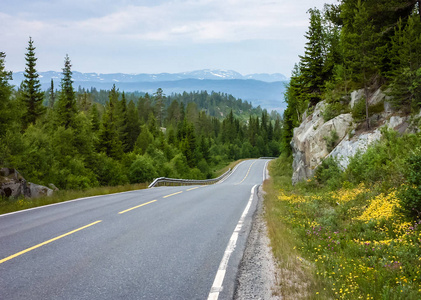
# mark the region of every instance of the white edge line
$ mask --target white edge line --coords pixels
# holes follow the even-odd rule
[[[239,233],[244,223],[245,218],[251,206],[254,196],[254,191],[257,185],[254,185],[251,190],[251,194],[248,202],[243,212],[233,233],[229,241],[219,266],[212,286],[207,299],[210,300],[218,300],[219,294],[223,288],[223,281],[226,273],[227,265],[231,255],[235,249],[238,238]]]
[[[236,170],[240,165],[246,162],[247,161],[243,161],[237,165],[232,171],[229,175],[222,180],[217,183],[218,184],[222,183],[230,177]]]
[[[265,165],[263,171],[263,181],[265,181],[269,176],[268,177],[268,172],[267,168],[268,164],[270,161],[271,160],[268,160]]]
[[[120,194],[129,193],[138,191],[140,190],[134,190],[130,191],[123,192],[108,194],[98,195],[80,198],[75,199],[66,201],[59,202],[41,206],[26,209],[8,213],[0,215],[0,219],[2,217],[20,213],[26,212],[39,209],[45,208],[53,206],[60,205],[73,202],[95,198],[105,196]]]

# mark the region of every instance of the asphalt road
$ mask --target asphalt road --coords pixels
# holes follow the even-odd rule
[[[197,299],[232,299],[238,264],[242,256],[256,202],[254,186],[262,183],[265,166],[268,160],[245,160],[223,183],[207,186],[162,187],[103,196],[91,197],[0,216],[0,299]]]

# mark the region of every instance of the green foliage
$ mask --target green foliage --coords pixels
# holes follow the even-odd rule
[[[0,165],[16,168],[30,181],[46,185],[53,182],[59,189],[80,189],[87,190],[94,187],[122,185],[131,182],[149,181],[158,176],[201,179],[213,177],[216,169],[228,164],[231,160],[250,157],[279,155],[279,140],[282,130],[280,116],[276,113],[254,108],[248,103],[226,94],[201,92],[177,94],[166,97],[160,88],[155,95],[120,92],[114,85],[110,91],[79,88],[78,93],[73,89],[70,59],[66,54],[60,90],[55,92],[53,80],[49,89],[40,99],[49,106],[40,106],[47,113],[37,115],[22,105],[29,90],[37,92],[39,88],[35,66],[34,48],[30,38],[27,56],[27,80],[17,92],[8,83],[12,75],[4,69],[4,53],[0,53],[0,148]]]
[[[344,105],[339,102],[330,102],[332,103],[328,103],[322,113],[324,121],[326,122],[345,112],[346,110]]]
[[[74,89],[73,91],[72,78],[71,63],[70,59],[68,55],[66,55],[65,60],[63,71],[63,77],[61,80],[61,90],[58,101],[57,106],[57,123],[59,126],[63,126],[67,128],[73,126],[74,122],[74,117],[77,113],[76,99]]]
[[[334,129],[330,131],[330,135],[329,136],[325,136],[324,139],[325,140],[328,152],[331,152],[334,148],[336,145],[338,141],[339,137],[335,129]]]
[[[130,167],[129,174],[129,178],[131,183],[134,183],[149,182],[151,181],[158,176],[156,169],[155,169],[153,160],[148,156],[146,155],[147,156],[140,155],[142,156],[138,156],[136,160],[134,161]]]
[[[395,34],[392,40],[392,44],[391,53],[394,59],[392,62],[396,68],[390,74],[391,81],[390,86],[390,96],[392,96],[392,104],[399,108],[404,107],[416,112],[419,109],[421,101],[421,57],[421,24],[418,16],[413,16],[408,19],[406,26],[401,19],[395,29]]]
[[[23,103],[24,111],[22,115],[23,121],[23,125],[25,128],[31,124],[34,124],[37,119],[45,113],[46,109],[43,105],[44,98],[44,94],[41,90],[41,86],[40,82],[38,78],[39,76],[35,68],[37,59],[34,50],[36,49],[33,45],[33,40],[30,38],[25,59],[26,59],[26,66],[24,74],[25,78],[21,85],[21,99]]]
[[[12,73],[5,70],[5,58],[6,56],[4,52],[0,52],[0,127],[5,128],[11,121],[13,117],[13,113],[10,109],[11,100],[10,99],[12,92],[12,87],[7,80],[12,80]],[[4,135],[5,131],[0,129],[0,137]]]
[[[357,121],[363,121],[366,115],[366,103],[365,98],[362,98],[354,104],[354,106],[352,109],[352,115],[353,119]]]
[[[401,210],[408,216],[416,220],[421,220],[421,148],[418,148],[414,151],[413,151],[405,161],[405,165],[406,167],[404,172],[405,178],[405,185],[401,186],[401,188],[398,196],[399,196],[401,206]]]
[[[314,177],[318,184],[327,186],[332,190],[340,187],[344,172],[340,166],[336,158],[332,157],[327,157],[329,158],[324,159],[322,163],[316,168]]]

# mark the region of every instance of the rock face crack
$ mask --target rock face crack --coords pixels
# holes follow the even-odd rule
[[[266,223],[263,216],[263,193],[261,185],[258,192],[258,202],[256,211],[253,217],[253,223],[247,242],[243,257],[240,263],[236,284],[234,299],[238,300],[249,299],[283,299],[279,296],[276,296],[277,285],[276,272],[276,265],[273,257],[269,238],[267,234],[267,230]]]

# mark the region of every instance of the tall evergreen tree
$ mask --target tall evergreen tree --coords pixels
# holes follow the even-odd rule
[[[55,100],[55,96],[56,98],[54,87],[54,82],[52,78],[51,81],[49,93],[49,102],[48,104],[51,109],[54,108]]]
[[[35,56],[35,48],[31,36],[28,43],[27,53],[25,55],[26,62],[26,66],[24,74],[25,79],[23,81],[21,86],[22,92],[22,100],[24,109],[22,117],[23,125],[24,128],[28,127],[30,124],[34,124],[39,117],[45,113],[46,109],[43,105],[44,94],[41,90],[41,85],[39,79],[38,80],[39,75],[36,70],[36,63],[37,59]]]
[[[136,140],[140,133],[140,122],[138,113],[135,105],[133,101],[130,101],[127,107],[127,138],[128,142],[126,151],[131,151],[135,148],[134,147]]]
[[[320,101],[321,94],[326,78],[324,63],[325,63],[325,39],[322,26],[322,19],[320,11],[317,9],[309,9],[310,17],[310,24],[309,29],[305,36],[307,39],[304,56],[300,56],[301,62],[301,72],[305,81],[304,87],[310,99],[310,104],[314,106]]]
[[[66,55],[65,60],[63,71],[63,77],[61,80],[61,90],[58,101],[57,106],[57,124],[66,128],[73,126],[74,118],[77,113],[77,109],[75,93],[72,83],[72,79],[71,62],[68,55]]]
[[[409,18],[404,29],[403,21],[400,21],[395,31],[395,34],[392,40],[392,47],[390,53],[394,59],[394,63],[397,67],[391,73],[390,95],[392,96],[392,102],[395,106],[409,108],[415,112],[418,111],[421,104],[421,23],[419,19],[414,16]]]
[[[373,22],[365,5],[359,0],[354,11],[354,17],[351,19],[346,21],[342,33],[342,38],[344,42],[345,54],[345,58],[347,66],[351,71],[354,80],[363,84],[365,93],[366,111],[366,120],[367,128],[370,128],[368,113],[369,87],[369,80],[379,72],[376,65],[376,47],[378,40],[378,36],[375,32]]]
[[[119,138],[116,122],[116,113],[118,97],[118,93],[114,84],[113,88],[109,94],[109,100],[106,104],[106,110],[103,116],[101,127],[99,133],[99,137],[98,150],[104,153],[108,156],[116,159],[120,159],[123,153],[122,143]]]
[[[10,122],[12,118],[12,112],[10,109],[10,97],[12,93],[12,87],[8,81],[12,79],[12,72],[5,70],[5,58],[6,56],[4,52],[0,52],[0,128],[4,128],[0,132],[0,137],[4,135],[6,131],[4,130]]]

